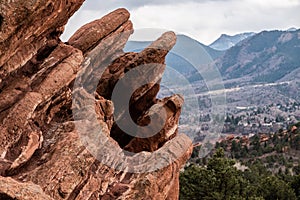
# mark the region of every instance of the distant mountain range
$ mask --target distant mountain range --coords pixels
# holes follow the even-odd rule
[[[300,29],[293,31],[264,31],[242,41],[225,52],[224,55],[216,59],[215,63],[218,67],[225,80],[232,79],[240,79],[239,81],[271,83],[282,79],[292,73],[297,71],[300,67]]]
[[[211,44],[208,46],[216,50],[223,51],[225,51],[234,46],[243,40],[248,39],[246,38],[251,37],[255,35],[257,33],[251,32],[244,32],[246,33],[242,33],[231,36],[226,34],[223,34],[216,40]],[[293,27],[286,30],[286,31],[290,32],[297,31],[297,29]]]
[[[254,35],[256,34],[254,32],[250,32],[248,33],[243,33],[232,36],[224,34],[223,34],[215,41],[211,44],[208,46],[210,47],[217,50],[224,51],[234,46],[241,41],[245,39]]]
[[[223,55],[224,52],[216,50],[199,42],[184,35],[177,35],[177,41],[171,52],[167,55],[166,60],[166,65],[170,66],[180,73],[184,75],[198,73],[194,66],[195,65],[199,66],[200,65],[204,65],[209,63]],[[124,49],[125,52],[129,52],[131,51],[138,52],[150,45],[151,41],[128,41]],[[199,73],[197,79],[199,79]]]
[[[197,73],[195,66],[199,67],[210,63],[214,63],[219,68],[220,72],[228,87],[241,84],[264,83],[269,83],[282,80],[287,81],[295,77],[299,77],[300,65],[300,29],[291,28],[285,31],[265,31],[258,33],[244,33],[233,36],[228,36],[224,34],[211,45],[207,46],[182,34],[177,36],[177,42],[175,46],[166,58],[166,63],[180,73],[187,75],[190,81],[194,81],[201,80],[201,75]],[[125,47],[125,51],[140,51],[149,45],[151,41],[129,41]],[[230,49],[222,51],[213,48],[225,49],[225,47]]]
[[[213,60],[219,57],[223,54],[223,51],[217,50],[201,43],[196,40],[195,40],[184,35],[177,35],[177,40],[176,44],[172,50],[172,51],[177,53],[181,55],[183,55],[185,54],[187,49],[194,48],[201,48],[205,50],[211,57]],[[133,51],[138,52],[136,51],[140,51],[148,46],[152,41],[128,41],[124,49],[125,52]],[[189,54],[195,54],[198,52],[189,52]]]

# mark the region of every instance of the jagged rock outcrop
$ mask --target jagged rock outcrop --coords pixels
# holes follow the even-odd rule
[[[191,154],[192,146],[190,139],[185,135],[176,133],[183,99],[179,94],[159,100],[156,96],[159,90],[159,84],[165,68],[165,57],[176,42],[176,35],[169,31],[140,53],[124,53],[122,50],[133,30],[129,12],[124,9],[118,9],[107,15],[82,27],[65,44],[58,39],[68,19],[82,4],[84,0],[68,0],[6,1],[0,0],[0,153],[0,199],[155,199],[178,199],[179,181],[179,171]],[[149,127],[126,131],[122,126],[127,124],[129,116],[137,127]],[[154,134],[148,135],[157,127],[152,124],[163,125]],[[102,136],[92,128],[100,125]],[[136,72],[133,77],[126,79],[128,72]],[[128,104],[121,102],[128,97]],[[119,86],[121,91],[115,94]],[[85,138],[92,143],[87,144]],[[132,91],[129,96],[126,91]]]

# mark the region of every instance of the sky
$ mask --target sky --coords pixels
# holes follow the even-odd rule
[[[89,22],[100,18],[106,14],[118,8],[123,7],[129,10],[131,14],[131,20],[137,33],[146,28],[149,30],[158,30],[154,33],[159,33],[169,29],[179,34],[184,34],[201,42],[208,45],[214,41],[222,34],[232,35],[245,32],[259,32],[263,30],[285,30],[293,27],[300,28],[300,0],[109,0],[105,1],[93,0],[86,0],[80,10],[71,18],[66,26],[65,32],[61,37],[63,41],[67,41],[70,36],[79,28],[83,25]],[[157,37],[153,32],[153,37]]]

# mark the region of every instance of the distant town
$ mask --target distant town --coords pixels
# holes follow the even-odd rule
[[[271,104],[266,106],[260,107],[250,106],[252,107],[238,107],[232,112],[227,114],[224,126],[223,133],[230,133],[247,135],[252,133],[269,132],[273,132],[277,131],[281,129],[286,130],[290,125],[295,123],[300,120],[300,113],[299,115],[300,107],[300,103],[295,102],[291,103],[290,101],[285,104]]]

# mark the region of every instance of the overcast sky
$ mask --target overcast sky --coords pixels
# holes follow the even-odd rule
[[[65,41],[81,26],[90,21],[97,19],[111,11],[117,8],[124,7],[130,11],[131,15],[131,19],[134,25],[135,30],[146,28],[171,30],[183,34],[187,35],[205,44],[210,44],[215,40],[223,33],[231,35],[244,32],[259,32],[263,30],[276,30],[274,29],[284,30],[293,27],[300,28],[300,0],[109,0],[105,1],[93,0],[87,0],[80,9],[70,20],[66,27],[65,34],[61,37]]]

